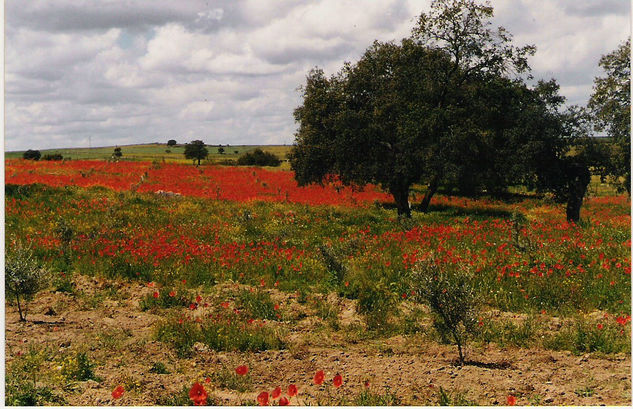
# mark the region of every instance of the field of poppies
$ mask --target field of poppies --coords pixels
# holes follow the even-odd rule
[[[9,256],[19,249],[32,255],[48,271],[48,285],[26,304],[28,321],[20,321],[14,300],[6,296],[6,395],[8,404],[113,405],[342,405],[593,404],[627,405],[631,403],[631,263],[630,200],[626,195],[590,196],[583,207],[580,226],[565,222],[564,208],[545,197],[517,194],[510,202],[437,195],[428,214],[413,211],[412,219],[397,219],[390,196],[374,186],[353,190],[334,181],[324,186],[297,187],[290,171],[145,162],[63,161],[53,162],[5,161],[6,252]],[[468,276],[479,303],[475,327],[466,343],[467,365],[456,365],[456,347],[435,327],[430,309],[416,297],[416,273],[422,264]],[[413,194],[414,209],[424,189]]]

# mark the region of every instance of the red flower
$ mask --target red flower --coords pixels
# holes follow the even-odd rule
[[[112,395],[113,399],[118,399],[124,394],[124,390],[123,386],[119,385],[112,391]]]
[[[191,303],[189,307],[190,310],[195,310],[197,307],[198,306],[194,303]]]
[[[172,290],[169,294],[170,297],[174,297],[175,296],[175,292],[173,291]]]
[[[192,387],[189,392],[189,398],[193,401],[194,405],[199,406],[206,405],[207,396],[208,396],[206,391],[204,387],[200,383],[196,382]]]
[[[288,395],[291,397],[296,396],[298,392],[296,385],[292,384],[291,383],[288,387]]]
[[[370,384],[370,383],[367,379],[364,383],[364,387],[367,388],[369,388]]]
[[[600,324],[597,324],[597,328],[600,330],[602,330],[604,327],[602,323],[598,323]]]
[[[208,377],[205,378],[205,383],[210,383],[211,381],[212,380]]]
[[[153,297],[155,298],[159,298],[159,292],[157,291],[153,293]]]
[[[236,367],[235,371],[238,375],[243,376],[247,374],[249,369],[248,366],[244,365],[243,365]]]
[[[264,391],[265,392],[261,392],[257,397],[257,401],[260,406],[267,406],[269,403],[269,396],[268,392]]]
[[[279,304],[275,304],[274,306],[274,310],[276,311],[279,310],[280,306],[279,308]]]
[[[313,379],[313,381],[316,385],[320,385],[323,383],[324,379],[324,374],[323,370],[318,370],[320,371],[317,371]]]
[[[333,381],[333,385],[337,388],[341,386],[343,382],[342,376],[339,374],[338,374],[334,376]]]
[[[512,396],[513,395],[508,395],[507,400],[508,407],[509,406],[513,406],[515,405],[517,400],[516,397]]]
[[[199,295],[197,295],[196,300],[197,303],[200,303],[202,299],[203,298]]]
[[[279,405],[281,406],[285,406],[289,405],[289,401],[288,398],[284,397],[282,397],[279,401]]]
[[[229,303],[230,302],[227,301],[223,302],[220,304],[223,308],[228,309],[229,307]]]
[[[148,282],[147,285],[149,287],[154,287],[155,283],[154,285],[154,282]]]
[[[261,279],[260,282],[261,287],[265,287],[265,280],[263,279]]]
[[[281,394],[281,387],[278,386],[272,391],[271,396],[274,399],[278,399]]]

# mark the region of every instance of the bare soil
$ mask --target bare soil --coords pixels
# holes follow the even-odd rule
[[[286,350],[254,353],[216,352],[203,347],[191,358],[178,358],[172,349],[153,338],[153,325],[164,316],[164,311],[141,312],[138,301],[151,289],[137,283],[122,283],[78,276],[77,290],[83,292],[84,297],[52,292],[42,292],[29,305],[28,322],[20,322],[16,307],[6,304],[6,356],[7,368],[17,355],[26,351],[30,345],[48,345],[61,351],[84,350],[97,365],[95,371],[102,381],[79,382],[73,391],[63,393],[70,405],[154,405],[158,397],[177,393],[215,371],[247,364],[252,382],[250,391],[242,393],[222,388],[212,383],[204,385],[219,404],[234,405],[254,401],[259,392],[294,383],[299,389],[298,399],[291,400],[292,404],[337,403],[342,395],[349,399],[363,391],[368,380],[370,392],[383,394],[388,391],[398,396],[402,405],[434,405],[438,404],[440,387],[480,405],[506,405],[508,395],[517,396],[517,405],[610,405],[627,406],[631,404],[631,357],[622,354],[607,356],[589,355],[577,356],[572,353],[537,349],[502,348],[493,344],[468,350],[469,364],[460,367],[455,364],[456,348],[412,336],[356,341],[345,336],[345,326],[361,322],[349,300],[328,299],[340,306],[341,331],[315,332],[314,317],[307,317],[289,335],[290,348]],[[110,394],[116,386],[131,380],[137,385],[115,401]],[[86,303],[86,298],[113,288],[121,296]],[[171,374],[149,373],[150,364],[159,361],[165,363]],[[312,383],[315,371],[323,369],[327,380],[321,387]],[[345,381],[339,389],[331,387],[331,379],[339,372]],[[120,334],[120,342],[105,343],[103,334]]]

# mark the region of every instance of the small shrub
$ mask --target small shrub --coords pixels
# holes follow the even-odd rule
[[[252,292],[248,290],[244,290],[239,293],[237,299],[238,308],[243,309],[245,314],[251,318],[258,319],[277,320],[277,311],[274,310],[275,304],[267,292],[258,289]]]
[[[5,269],[5,292],[16,299],[21,322],[26,320],[26,310],[23,302],[32,299],[35,294],[46,287],[49,281],[49,272],[41,266],[40,262],[36,259],[30,249],[13,241],[13,246],[9,246],[6,250]]]
[[[446,267],[440,267],[433,263],[426,262],[418,264],[413,274],[414,300],[427,304],[433,313],[434,326],[444,341],[457,344],[460,364],[464,363],[463,347],[468,336],[476,332],[478,323],[476,319],[480,301],[470,280],[465,273],[451,271]]]
[[[451,392],[446,390],[440,386],[439,390],[438,403],[439,406],[472,406],[476,405],[476,403],[467,399],[465,393],[458,391]]]
[[[396,395],[388,391],[383,394],[374,393],[366,389],[364,390],[353,399],[352,404],[354,406],[401,406],[402,404],[400,398]]]
[[[177,291],[164,288],[158,291],[158,297],[154,297],[154,293],[146,294],[144,298],[140,300],[139,305],[141,310],[144,311],[160,308],[187,307],[191,304],[191,297],[187,291],[181,290]]]
[[[384,333],[389,330],[389,319],[396,311],[395,307],[397,298],[390,286],[382,276],[379,280],[364,280],[360,282],[359,289],[357,309],[359,313],[364,314],[365,321],[369,330],[377,330]]]
[[[238,158],[237,164],[241,166],[271,166],[275,167],[281,165],[281,160],[275,155],[271,153],[262,151],[261,149],[257,148],[253,152],[249,152],[245,153]]]
[[[577,318],[574,324],[560,330],[556,333],[544,339],[542,344],[545,348],[557,350],[566,350],[578,355],[585,353],[599,352],[604,354],[625,353],[630,354],[631,350],[630,337],[621,327],[613,324],[591,324],[586,322],[581,318]]]
[[[61,154],[57,153],[55,154],[47,154],[43,155],[41,159],[47,161],[61,161],[63,160],[63,156]]]
[[[83,381],[92,380],[101,381],[95,374],[93,370],[95,364],[91,362],[89,358],[85,352],[78,352],[75,356],[66,358],[62,363],[61,373],[68,381]]]
[[[161,374],[170,374],[170,371],[168,371],[164,363],[160,362],[154,362],[150,368],[149,371],[150,373]]]

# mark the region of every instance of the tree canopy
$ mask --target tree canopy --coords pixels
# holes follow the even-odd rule
[[[199,166],[202,159],[205,159],[208,155],[208,151],[203,141],[199,140],[195,140],[185,145],[185,149],[184,152],[185,158],[190,159],[197,160],[197,165]]]
[[[613,140],[612,146],[611,159],[605,170],[608,174],[625,179],[625,188],[630,193],[630,169],[631,165],[630,153],[631,149],[630,140],[630,117],[631,113],[630,96],[630,38],[615,50],[600,59],[599,66],[603,68],[606,73],[606,77],[598,77],[594,79],[594,91],[587,105],[595,117],[598,130],[605,130]]]

